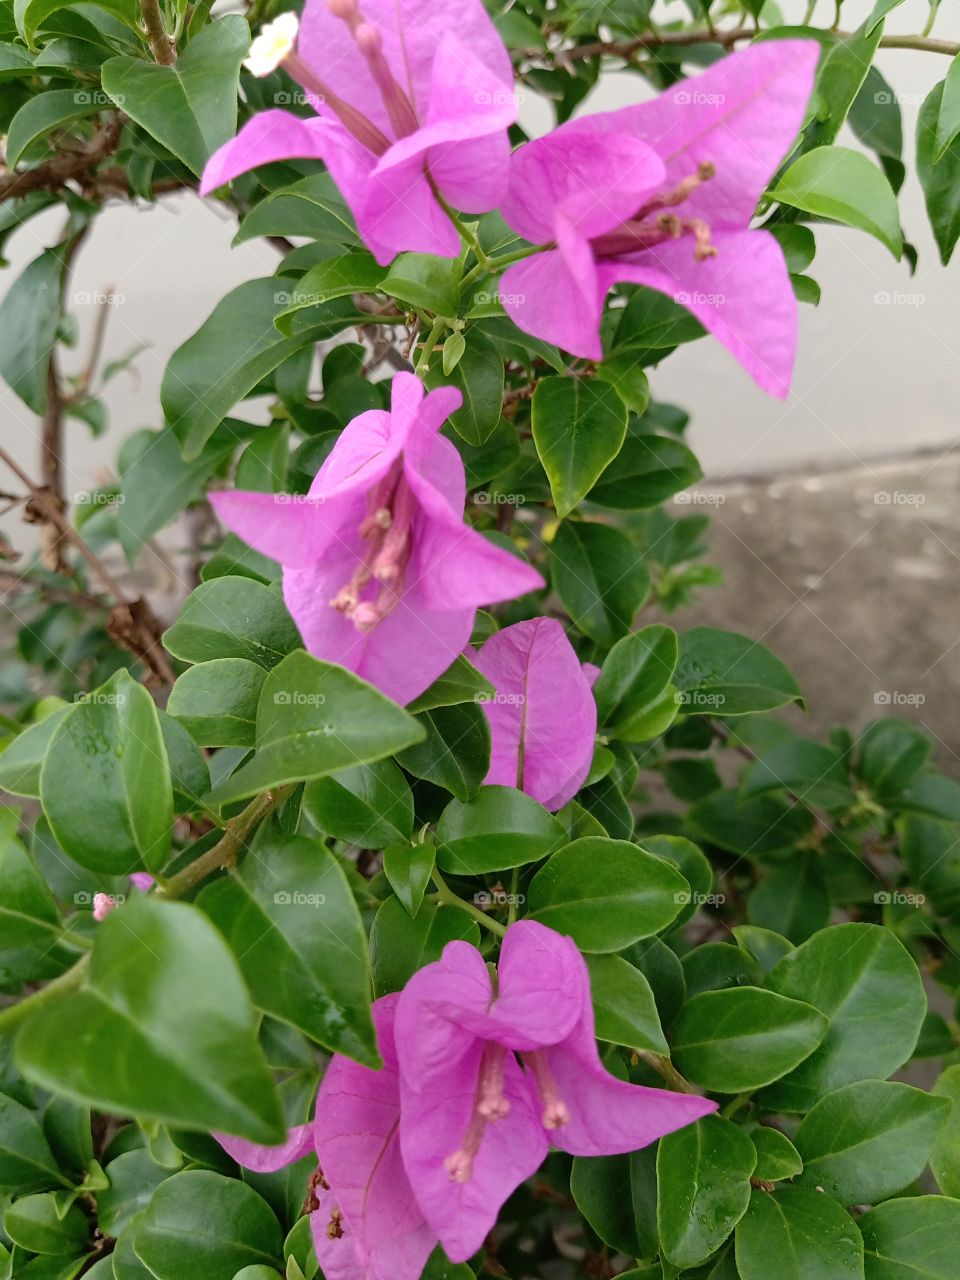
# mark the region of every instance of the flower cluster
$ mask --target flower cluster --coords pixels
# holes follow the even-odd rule
[[[573,941],[533,921],[521,921],[507,930],[494,980],[478,950],[464,942],[449,943],[440,960],[416,972],[401,993],[379,999],[373,1009],[383,1067],[376,1072],[337,1054],[319,1087],[314,1122],[295,1128],[284,1145],[269,1149],[220,1134],[221,1145],[244,1167],[263,1172],[278,1170],[315,1151],[320,1167],[311,1182],[311,1222],[318,1261],[327,1280],[417,1280],[437,1242],[453,1262],[468,1260],[481,1246],[505,1201],[541,1164],[551,1146],[575,1155],[610,1155],[639,1149],[715,1110],[715,1104],[701,1096],[636,1085],[608,1073],[597,1054],[588,970]]]
[[[259,76],[281,67],[302,86],[316,115],[306,118],[278,109],[258,114],[208,162],[201,189],[207,193],[261,164],[298,157],[324,161],[353,213],[362,239],[382,265],[404,250],[456,257],[462,245],[451,209],[477,214],[499,208],[510,227],[538,253],[507,268],[500,288],[506,309],[520,329],[588,359],[601,360],[600,321],[606,294],[618,283],[644,284],[684,305],[739,361],[764,390],[783,398],[788,392],[796,345],[796,303],[782,253],[769,232],[748,229],[758,202],[804,121],[820,48],[814,40],[766,40],[723,59],[698,77],[693,91],[672,88],[650,102],[576,119],[510,153],[507,131],[518,115],[510,59],[480,0],[462,0],[436,7],[416,0],[320,0],[307,0],[302,22],[285,13],[259,35],[246,65]]]

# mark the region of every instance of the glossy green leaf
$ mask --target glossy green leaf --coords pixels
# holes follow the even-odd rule
[[[652,1214],[656,1192],[655,1177],[650,1178],[650,1150],[628,1154],[600,1157],[574,1157],[570,1180],[570,1191],[580,1212],[603,1242],[613,1249],[633,1257],[648,1256],[656,1251],[655,1225],[647,1221]]]
[[[466,349],[449,376],[444,374],[440,355],[433,355],[424,381],[428,388],[449,384],[458,388],[463,396],[463,406],[450,416],[450,422],[459,436],[469,444],[479,446],[491,437],[500,423],[504,383],[504,365],[500,354],[489,338],[474,325],[466,331]]]
[[[274,325],[288,337],[292,329],[289,319],[297,311],[356,293],[374,292],[383,276],[383,269],[370,254],[363,252],[352,252],[323,260],[310,269],[297,283],[284,301],[284,309],[274,317]]]
[[[0,1188],[15,1190],[19,1194],[54,1187],[65,1182],[35,1113],[14,1099],[0,1093]]]
[[[606,736],[628,741],[642,741],[664,731],[675,717],[677,709],[672,680],[678,659],[678,641],[676,633],[669,627],[657,624],[644,628],[618,641],[608,653],[594,687],[600,729]]]
[[[164,645],[173,656],[187,662],[201,663],[228,658],[246,659],[269,670],[300,645],[300,637],[279,593],[248,578],[227,576],[201,583],[187,598],[175,623],[163,636]]]
[[[802,156],[788,168],[771,193],[773,198],[789,206],[863,230],[879,239],[898,260],[901,256],[903,243],[896,197],[885,174],[862,153],[838,146],[822,146]]]
[[[398,763],[410,773],[444,788],[464,802],[478,791],[489,769],[490,745],[489,721],[478,703],[464,703],[459,705],[439,707],[418,715],[414,723],[421,729],[422,741],[397,754]]]
[[[157,1280],[232,1280],[238,1270],[249,1265],[278,1265],[282,1255],[283,1238],[278,1222],[266,1202],[245,1183],[203,1170],[189,1170],[167,1180],[158,1189],[135,1229],[135,1249]]]
[[[217,930],[196,908],[137,894],[99,925],[87,985],[64,1001],[55,1001],[35,1013],[23,1026],[15,1046],[20,1070],[42,1087],[111,1112],[130,1113],[190,1129],[221,1130],[266,1143],[282,1141],[284,1131],[274,1090],[255,1036],[255,1017],[235,960]]]
[[[892,1200],[878,1206],[857,1220],[864,1243],[867,1280],[953,1280],[956,1272],[958,1234],[960,1234],[960,1200],[929,1195]]]
[[[845,1204],[873,1203],[887,1198],[911,1183],[925,1169],[935,1138],[951,1108],[948,1101],[904,1084],[877,1080],[864,1080],[841,1088],[819,1100],[804,1117],[793,1138],[804,1162],[803,1181],[826,1191]]]
[[[462,269],[460,261],[455,258],[446,258],[424,253],[404,253],[396,257],[384,277],[383,267],[379,268],[378,281],[381,291],[415,308],[452,318],[459,312],[459,282]]]
[[[694,1266],[706,1260],[723,1244],[747,1210],[751,1194],[750,1178],[756,1165],[756,1151],[747,1134],[728,1120],[716,1115],[709,1115],[660,1139],[657,1160],[658,1192],[658,1228],[663,1252],[673,1264],[683,1267]]]
[[[935,86],[921,107],[917,127],[917,147],[916,156],[917,174],[924,192],[927,213],[942,262],[945,266],[950,262],[960,233],[960,136],[955,136],[938,154],[940,122],[946,86],[942,83]]]
[[[803,1162],[793,1143],[780,1130],[766,1126],[760,1126],[750,1131],[750,1137],[757,1154],[757,1161],[753,1176],[759,1180],[773,1182],[793,1178],[802,1171]]]
[[[753,1192],[750,1205],[736,1232],[736,1264],[741,1280],[853,1280],[864,1280],[864,1246],[856,1223],[843,1208],[828,1196],[803,1188],[785,1187],[772,1194],[759,1190]]]
[[[692,714],[712,714],[727,717],[772,710],[793,702],[803,703],[801,692],[786,666],[763,645],[745,636],[708,627],[697,627],[679,634],[679,659],[674,678],[679,694],[681,712]]]
[[[561,518],[567,516],[590,491],[606,467],[618,454],[625,437],[627,421],[626,408],[615,390],[601,383],[566,377],[549,377],[539,380],[532,401],[532,428],[534,443],[549,480],[557,513]]]
[[[134,1216],[146,1208],[158,1186],[170,1176],[170,1171],[157,1164],[145,1148],[122,1153],[107,1164],[105,1171],[109,1185],[97,1194],[97,1218],[99,1227],[104,1234],[116,1238],[131,1222]]]
[[[623,533],[607,525],[566,520],[560,525],[550,546],[550,562],[553,585],[575,624],[582,632],[602,646],[610,646],[630,631],[636,613],[650,592],[650,577],[635,547]]]
[[[0,788],[14,795],[40,799],[40,770],[51,740],[59,725],[69,711],[70,707],[62,707],[25,729],[12,739],[0,755]]]
[[[474,798],[466,802],[455,799],[446,807],[437,825],[438,863],[443,871],[461,875],[478,874],[508,869],[538,860],[563,842],[563,830],[556,818],[531,797],[513,788],[502,786],[484,786]]]
[[[812,1053],[824,1038],[828,1024],[826,1017],[810,1004],[755,987],[746,986],[700,993],[685,1004],[673,1034],[673,1059],[683,1075],[704,1089],[726,1093],[737,1093],[759,1088],[788,1073]]]
[[[457,705],[468,702],[481,702],[495,695],[494,687],[463,655],[459,655],[451,666],[426,690],[406,706],[412,714],[441,707]],[[0,769],[2,769],[2,757],[0,757]]]
[[[375,996],[379,997],[402,989],[412,975],[427,964],[437,960],[448,942],[462,939],[477,945],[480,939],[479,925],[458,908],[425,902],[412,919],[398,899],[389,897],[380,907],[374,920],[370,937],[370,958]]]
[[[664,1055],[669,1055],[669,1048],[663,1034],[654,996],[647,978],[629,961],[618,955],[592,955],[587,958],[595,1017],[596,1035],[600,1039],[636,1050],[645,1050]]]
[[[207,803],[221,805],[282,784],[319,777],[389,756],[424,737],[419,722],[363,680],[339,666],[319,661],[301,650],[284,658],[267,676],[260,697],[257,716],[257,748],[254,757],[212,791]]]
[[[206,747],[253,746],[255,739],[257,704],[266,674],[264,668],[248,659],[236,658],[222,658],[204,662],[190,668],[177,679],[167,704],[168,713],[187,729],[198,744]]]
[[[7,1210],[3,1217],[3,1228],[13,1242],[29,1252],[47,1255],[75,1255],[87,1246],[90,1234],[90,1222],[78,1205],[71,1205],[62,1217],[58,1212],[54,1193],[41,1193],[19,1197]]]
[[[378,1062],[369,1006],[370,981],[365,936],[354,895],[336,858],[321,842],[301,836],[271,837],[257,842],[235,873],[206,887],[198,901],[231,945],[255,1003],[266,1012],[297,1027],[330,1050],[340,1052],[374,1067]]]
[[[40,138],[54,130],[64,129],[71,124],[102,110],[102,104],[97,94],[69,89],[53,89],[31,98],[16,112],[9,126],[5,160],[9,169],[13,170],[29,147]]]
[[[60,299],[64,265],[64,254],[62,245],[43,252],[29,264],[7,289],[0,305],[0,375],[23,402],[37,415],[45,413],[47,402],[49,358],[55,342],[60,313]]]
[[[650,434],[630,434],[626,439],[617,457],[610,463],[589,495],[590,501],[609,508],[632,511],[652,508],[702,479],[702,471],[696,458],[688,447],[676,439]]]
[[[930,1167],[938,1186],[944,1195],[960,1198],[960,1064],[948,1067],[939,1077],[933,1087],[933,1093],[950,1101],[951,1107],[936,1137],[930,1159]]]
[[[578,840],[552,855],[530,883],[528,895],[528,915],[558,932],[572,936],[582,951],[604,953],[620,951],[635,941],[661,931],[678,915],[690,890],[686,881],[671,864],[626,841],[589,837]]]
[[[430,881],[435,866],[436,848],[432,840],[428,838],[417,844],[400,844],[389,846],[383,850],[384,874],[410,916],[418,915],[426,888]]]
[[[339,771],[332,776],[315,780],[306,786],[302,801],[303,809],[322,832],[362,848],[383,849],[388,845],[410,840],[413,832],[414,811],[411,791],[400,769],[390,759]]]
[[[818,1098],[846,1084],[869,1078],[886,1078],[907,1060],[915,1046],[926,1009],[926,998],[914,960],[892,933],[878,925],[847,923],[822,931],[788,954],[768,975],[769,988],[785,996],[809,1001],[827,1016],[830,1025],[821,1045],[803,1064],[764,1095],[770,1109],[807,1111]]]
[[[144,866],[157,871],[165,861],[170,848],[173,813],[172,790],[169,765],[154,701],[145,688],[120,669],[109,681],[77,703],[56,729],[41,769],[40,790],[44,811],[57,842],[82,866],[120,875]]]
[[[203,29],[189,44],[173,66],[163,66],[124,54],[106,61],[102,68],[102,87],[123,111],[199,176],[212,153],[236,132],[238,79],[241,62],[250,48],[250,31],[244,19],[237,15],[227,15]]]

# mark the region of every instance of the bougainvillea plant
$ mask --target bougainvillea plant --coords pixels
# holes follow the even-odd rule
[[[933,33],[892,30],[900,0],[789,24],[774,1],[310,0],[253,0],[227,13],[183,0],[8,0],[0,6],[0,239],[53,238],[9,286],[0,308],[0,376],[38,420],[36,459],[0,444],[4,499],[34,527],[5,524],[0,837],[0,1280],[576,1280],[957,1280],[960,1231],[960,1029],[951,1008],[960,979],[960,785],[933,767],[927,736],[899,717],[817,740],[793,727],[804,695],[781,660],[750,636],[666,621],[717,575],[702,561],[707,518],[664,505],[702,478],[681,409],[654,398],[659,363],[704,335],[726,347],[727,375],[786,398],[797,349],[797,304],[817,303],[816,244],[839,222],[875,237],[910,268],[896,197],[913,158],[943,262],[960,236],[960,48]],[[71,265],[110,205],[145,206],[170,194],[217,202],[243,241],[276,249],[275,273],[245,282],[191,322],[166,368],[155,425],[126,438],[101,490],[69,493],[63,459],[67,432],[104,428],[104,384],[126,361],[100,362],[107,296],[86,368],[63,372],[75,325]],[[942,70],[921,109],[915,151],[904,144],[898,96],[873,63],[879,48],[926,50]],[[144,591],[143,552],[158,540],[181,589],[173,611]],[[615,72],[618,109],[597,112],[590,91]]]

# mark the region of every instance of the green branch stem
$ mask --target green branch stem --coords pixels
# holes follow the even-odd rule
[[[84,979],[90,960],[89,955],[84,955],[66,972],[23,1000],[0,1010],[0,1035],[8,1033],[15,1029],[31,1014],[65,995],[77,990]]]
[[[502,938],[506,933],[506,927],[497,921],[493,920],[477,907],[461,898],[450,889],[438,871],[434,869],[432,879],[437,889],[436,900],[442,905],[455,907],[465,912],[490,931]]]
[[[689,1094],[698,1094],[699,1091],[678,1072],[669,1058],[648,1050],[638,1050],[638,1055],[641,1060],[659,1074],[673,1091]]]
[[[447,326],[446,320],[437,316],[423,344],[415,365],[414,372],[417,377],[421,377],[428,371],[429,363],[435,347]]]
[[[163,898],[174,899],[182,896],[207,877],[219,870],[235,866],[246,840],[265,818],[282,804],[294,788],[292,784],[265,792],[258,796],[237,816],[226,823],[223,836],[215,845],[182,870],[158,886],[157,894]]]

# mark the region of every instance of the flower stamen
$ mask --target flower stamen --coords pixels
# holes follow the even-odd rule
[[[403,581],[412,551],[412,523],[417,510],[415,497],[403,477],[402,464],[398,461],[368,496],[368,510],[358,529],[360,536],[369,544],[351,578],[329,602],[330,606],[344,614],[360,632],[369,632],[394,609],[401,598]],[[375,580],[379,588],[374,599],[363,599],[363,591]]]
[[[482,1052],[473,1110],[460,1147],[445,1159],[444,1166],[452,1182],[465,1183],[471,1180],[475,1160],[481,1146],[487,1125],[507,1117],[511,1106],[503,1091],[506,1050],[499,1044],[487,1041]]]
[[[417,130],[418,124],[415,111],[408,97],[394,77],[383,53],[381,32],[376,24],[366,21],[355,0],[327,0],[327,7],[332,14],[346,23],[360,52],[367,62],[371,74],[380,92],[381,98],[397,138],[408,136]]]
[[[699,262],[717,255],[717,248],[711,243],[711,227],[705,219],[698,217],[684,217],[669,211],[684,203],[698,187],[716,175],[715,166],[709,162],[701,162],[695,173],[682,180],[673,190],[655,196],[629,219],[611,232],[595,238],[592,242],[594,252],[601,257],[623,256],[649,249],[668,240],[678,239],[688,232],[694,239],[694,259]]]
[[[538,1050],[522,1054],[522,1059],[532,1072],[537,1089],[543,1103],[542,1122],[546,1130],[554,1130],[563,1126],[570,1121],[570,1113],[560,1093],[544,1052]]]

